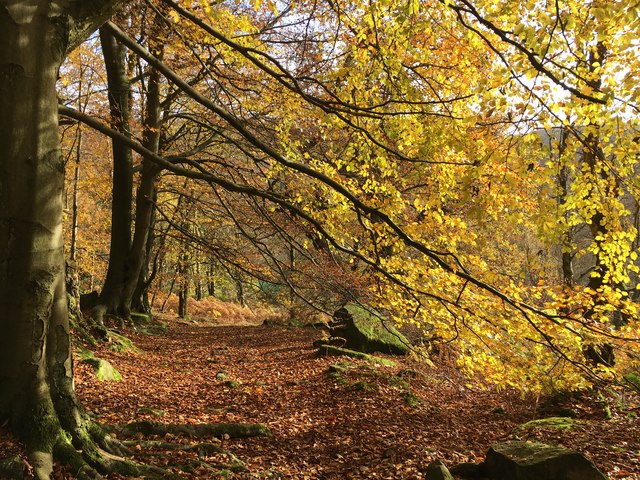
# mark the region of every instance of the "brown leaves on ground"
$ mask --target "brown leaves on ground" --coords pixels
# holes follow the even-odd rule
[[[104,423],[113,424],[145,419],[169,423],[259,422],[268,424],[275,436],[226,441],[224,446],[247,464],[249,471],[235,474],[236,478],[267,478],[267,472],[278,472],[286,478],[305,479],[387,478],[398,479],[419,478],[421,470],[436,457],[451,465],[463,461],[480,461],[491,443],[509,437],[514,427],[536,417],[536,404],[511,392],[497,392],[466,385],[466,380],[451,367],[430,368],[407,359],[398,362],[398,367],[385,367],[337,358],[317,358],[311,344],[320,334],[312,328],[245,326],[197,326],[182,322],[171,322],[167,335],[160,337],[129,334],[143,354],[116,354],[106,348],[96,354],[110,361],[123,375],[123,382],[106,384],[97,381],[83,365],[78,370],[77,388],[82,401]],[[527,430],[522,436],[559,443],[584,451],[614,478],[640,478],[638,423],[632,412],[605,422],[599,406],[590,405],[590,398],[581,412],[585,419],[569,431],[541,429]],[[155,462],[176,461],[174,452],[165,452],[166,458],[154,457]],[[201,472],[191,478],[210,478]],[[410,399],[420,403],[410,407]]]
[[[311,344],[320,334],[312,328],[294,328],[270,326],[208,326],[172,321],[166,336],[150,336],[125,332],[144,353],[114,353],[105,344],[95,354],[111,362],[123,375],[123,382],[100,383],[85,364],[77,364],[77,391],[83,403],[101,423],[117,424],[146,419],[166,423],[265,422],[275,435],[238,440],[210,438],[245,462],[249,470],[230,474],[230,478],[351,479],[418,479],[426,465],[437,457],[449,465],[465,461],[481,461],[490,443],[511,437],[515,426],[544,415],[536,402],[513,393],[470,386],[451,366],[428,367],[408,359],[399,360],[397,367],[384,367],[344,358],[317,358]],[[613,418],[605,421],[603,405],[587,397],[578,400],[568,399],[580,419],[571,431],[536,428],[519,431],[518,437],[561,444],[584,452],[613,479],[640,479],[640,444],[637,397],[619,397]],[[195,453],[133,447],[137,460],[169,467],[195,458]],[[208,469],[196,468],[184,478],[222,478]],[[166,441],[191,445],[199,440],[173,437]],[[225,458],[206,458],[207,463],[222,468]],[[15,446],[6,441],[0,444],[3,454]]]

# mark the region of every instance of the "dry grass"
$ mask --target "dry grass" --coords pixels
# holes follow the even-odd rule
[[[284,311],[279,311],[276,307],[262,306],[255,308],[244,307],[234,302],[223,301],[212,297],[206,297],[200,300],[189,298],[187,302],[187,313],[188,319],[198,322],[211,323],[219,325],[260,325],[267,321],[277,323],[284,322],[288,314]],[[165,293],[159,293],[155,295],[152,308],[156,312],[174,314],[178,312],[178,295],[172,294],[167,298]],[[164,311],[162,308],[164,303]]]

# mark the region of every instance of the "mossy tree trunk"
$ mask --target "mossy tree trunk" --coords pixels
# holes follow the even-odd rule
[[[78,448],[88,437],[88,424],[74,395],[66,291],[62,228],[64,168],[59,149],[56,83],[58,70],[67,52],[78,44],[108,17],[118,2],[112,1],[54,2],[35,0],[19,2],[0,0],[0,312],[0,422],[7,422],[25,444],[37,479],[49,479],[54,448],[65,444],[74,452],[64,432],[69,433]]]

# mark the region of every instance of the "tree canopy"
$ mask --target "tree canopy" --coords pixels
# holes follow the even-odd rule
[[[497,384],[534,392],[625,381],[625,374],[638,368],[638,120],[639,5],[613,0],[540,2],[441,0],[341,2],[335,0],[186,2],[178,0],[55,2],[0,2],[0,156],[0,330],[0,415],[27,443],[38,479],[49,478],[53,450],[62,451],[81,469],[108,471],[118,464],[126,475],[139,476],[141,469],[103,457],[98,448],[118,451],[81,409],[74,393],[67,292],[75,294],[74,263],[84,291],[103,285],[92,309],[93,325],[105,336],[104,314],[128,318],[132,311],[148,309],[148,288],[178,292],[183,316],[193,283],[196,296],[223,286],[243,305],[250,294],[295,311],[312,308],[329,313],[346,303],[359,303],[403,325],[413,324],[431,349],[450,344],[462,369]]]
[[[492,2],[377,2],[370,4],[324,2],[180,3],[167,0],[157,3],[130,4],[120,21],[107,27],[128,50],[134,102],[144,102],[147,76],[154,69],[162,74],[161,148],[155,155],[136,142],[136,124],[128,146],[169,173],[194,180],[182,185],[164,175],[156,205],[162,217],[199,250],[197,256],[214,259],[227,269],[264,282],[283,283],[295,295],[323,310],[355,297],[390,314],[398,323],[416,323],[431,341],[456,344],[464,367],[499,383],[533,391],[560,385],[577,387],[599,379],[613,380],[636,362],[637,202],[634,189],[637,155],[637,85],[633,78],[637,57],[638,11],[623,2],[552,3]],[[613,344],[619,354],[615,365],[584,354]],[[178,198],[190,199],[189,222],[170,218],[186,204]],[[60,112],[98,125],[65,108]],[[162,59],[152,41],[163,43]],[[100,107],[86,113],[100,116]]]

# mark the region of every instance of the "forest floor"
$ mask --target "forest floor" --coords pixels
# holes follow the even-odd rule
[[[99,382],[88,365],[77,362],[76,385],[79,398],[99,422],[111,425],[143,420],[165,423],[261,422],[270,427],[274,436],[239,439],[196,439],[173,436],[163,439],[188,445],[200,441],[215,442],[246,463],[246,470],[222,476],[204,467],[196,468],[184,478],[198,479],[229,478],[248,479],[271,478],[304,479],[422,479],[421,471],[436,457],[449,466],[465,461],[481,461],[491,443],[511,438],[533,439],[579,449],[612,479],[640,480],[640,412],[638,398],[629,394],[585,395],[564,399],[561,408],[570,408],[578,415],[572,428],[515,428],[525,422],[555,414],[539,401],[512,392],[470,384],[445,357],[431,367],[408,358],[393,358],[397,365],[392,367],[335,357],[318,358],[312,343],[321,333],[309,327],[197,324],[173,319],[165,335],[144,335],[128,330],[122,331],[141,351],[118,353],[104,345],[95,350],[95,356],[108,360],[122,375],[122,382]],[[134,437],[135,460],[169,467],[182,463],[197,454],[136,446]],[[15,448],[6,432],[0,431],[0,458]],[[59,466],[55,473],[55,479],[72,479],[71,475]],[[206,458],[214,467],[228,458]]]

